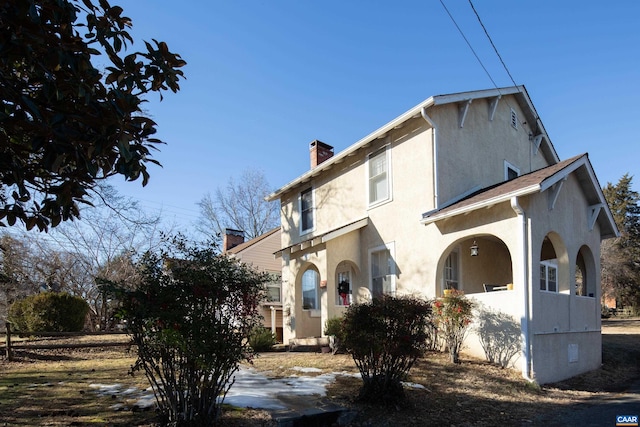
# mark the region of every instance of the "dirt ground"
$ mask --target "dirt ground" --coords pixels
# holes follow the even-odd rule
[[[450,364],[446,355],[437,353],[430,354],[416,362],[407,380],[425,388],[405,388],[406,398],[402,404],[392,408],[363,404],[356,401],[361,382],[358,378],[340,376],[327,389],[326,401],[351,409],[355,415],[349,426],[412,426],[435,425],[464,426],[535,425],[535,420],[540,414],[560,411],[573,405],[606,395],[610,392],[624,390],[632,380],[640,377],[640,319],[613,319],[603,321],[603,368],[560,383],[539,387],[523,381],[519,372],[498,367],[481,360],[465,358],[457,365]],[[98,349],[70,350],[42,350],[23,353],[24,357],[13,363],[0,362],[0,425],[44,425],[57,426],[82,425],[123,426],[127,425],[154,426],[157,421],[153,412],[114,412],[109,398],[97,399],[85,391],[87,382],[119,383],[144,388],[144,376],[130,377],[126,372],[133,358],[121,348],[102,351]],[[314,367],[323,372],[358,372],[350,356],[315,353],[265,353],[254,361],[253,368],[275,378],[299,374],[293,367]],[[268,411],[230,408],[223,414],[223,426],[276,426]],[[44,387],[33,387],[33,382],[43,382]]]
[[[603,321],[603,368],[556,384],[551,384],[540,387],[529,383],[522,379],[520,372],[499,367],[477,359],[462,358],[462,363],[457,365],[449,363],[447,354],[433,353],[418,361],[411,371],[408,381],[422,385],[425,389],[407,388],[405,404],[392,408],[355,402],[362,381],[354,377],[339,376],[334,384],[328,387],[326,400],[354,410],[358,414],[350,425],[355,426],[412,426],[435,425],[466,426],[533,425],[540,414],[560,411],[573,405],[604,397],[609,393],[623,390],[640,375],[640,319],[613,319]],[[257,359],[254,364],[255,369],[269,372],[276,377],[290,375],[292,366],[319,367],[325,372],[347,371],[355,372],[356,368],[348,355],[307,354],[301,355],[271,353]],[[267,416],[257,418],[259,413],[254,413],[255,423],[246,425],[268,425]]]

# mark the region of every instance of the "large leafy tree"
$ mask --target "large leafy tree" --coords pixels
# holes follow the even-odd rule
[[[640,309],[640,196],[638,192],[632,190],[632,176],[626,174],[615,184],[608,183],[603,190],[604,195],[607,201],[617,226],[620,232],[620,237],[604,241],[602,247],[602,265],[603,271],[602,275],[603,291],[605,295],[614,297],[624,305]]]
[[[98,181],[119,173],[132,182],[141,177],[143,186],[148,180],[147,163],[156,163],[150,151],[162,142],[155,138],[156,123],[144,114],[142,106],[146,96],[155,92],[178,91],[184,62],[179,55],[172,53],[164,42],[145,43],[145,49],[124,55],[126,48],[134,42],[128,31],[131,21],[119,6],[112,6],[105,0],[9,0],[0,3],[0,225],[14,225],[18,219],[29,229],[36,227],[42,231],[63,221],[80,217],[79,203],[89,203],[88,196]],[[106,68],[100,69],[97,64],[98,55],[102,55]]]

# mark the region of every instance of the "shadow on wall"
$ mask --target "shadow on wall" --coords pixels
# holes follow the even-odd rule
[[[498,364],[503,368],[508,367],[513,357],[519,353],[521,348],[521,331],[520,324],[511,316],[481,304],[476,307],[475,320],[476,325],[475,330],[478,336],[481,345],[485,353],[486,358],[489,362]]]

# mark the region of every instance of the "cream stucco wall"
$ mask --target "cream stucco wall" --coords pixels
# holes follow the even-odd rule
[[[281,196],[283,265],[285,342],[294,337],[321,336],[325,320],[340,314],[345,308],[336,305],[336,268],[346,265],[353,269],[353,292],[355,302],[370,298],[370,250],[385,245],[392,249],[397,294],[416,294],[429,298],[441,296],[444,262],[450,251],[458,251],[460,264],[459,288],[488,307],[510,316],[523,337],[530,336],[528,349],[535,347],[535,351],[522,353],[513,358],[512,366],[521,365],[523,373],[541,382],[597,368],[600,358],[600,328],[599,293],[593,297],[575,296],[572,291],[576,257],[581,247],[588,248],[594,264],[592,281],[599,283],[599,257],[600,233],[597,225],[590,231],[587,210],[588,202],[573,174],[565,181],[553,208],[549,204],[551,190],[521,198],[517,200],[525,213],[526,223],[516,213],[508,201],[426,225],[419,223],[423,213],[435,208],[433,165],[434,133],[437,138],[439,204],[455,199],[475,188],[486,187],[503,181],[505,160],[524,174],[550,165],[541,151],[535,152],[531,138],[538,131],[523,123],[525,115],[513,97],[507,96],[500,100],[493,120],[489,119],[490,101],[481,99],[473,101],[461,129],[459,104],[432,107],[427,111],[437,130],[419,116],[355,152],[341,162]],[[390,147],[392,195],[389,201],[374,207],[368,207],[367,155],[384,146]],[[555,294],[539,292],[539,263],[543,239],[548,235],[561,244],[556,251],[560,259],[560,281],[568,292]],[[308,267],[317,269],[324,284],[320,291],[321,309],[316,311],[301,309],[301,275]],[[315,229],[300,236],[299,194],[307,188],[314,188]],[[324,234],[362,218],[368,218],[367,226],[324,241]],[[513,282],[513,290],[484,294],[482,284],[505,285]],[[476,336],[470,338],[467,350],[479,358],[485,355]],[[471,258],[468,247],[476,240],[480,247],[480,256]],[[511,126],[511,108],[516,111],[519,119],[517,130]]]
[[[448,104],[429,111],[433,120],[438,128],[439,190],[439,199],[441,205],[474,188],[484,188],[504,180],[504,165],[505,161],[519,169],[521,175],[550,165],[539,150],[536,154],[530,136],[536,135],[537,130],[531,128],[529,124],[523,124],[526,116],[512,95],[501,98],[492,120],[490,120],[490,99],[477,99],[470,105],[462,128],[460,126],[460,113],[458,104]],[[511,124],[511,109],[515,110],[519,123],[516,129]]]
[[[530,244],[533,266],[538,266],[540,259],[541,249],[545,236],[552,235],[556,252],[559,258],[558,273],[559,293],[547,292],[539,290],[540,276],[540,268],[532,268],[531,275],[532,290],[531,299],[531,316],[530,331],[535,348],[532,354],[532,365],[533,375],[538,382],[555,381],[598,368],[601,362],[600,273],[599,263],[600,255],[600,233],[597,223],[590,231],[588,202],[575,175],[570,175],[562,187],[558,198],[553,209],[549,209],[549,200],[546,196],[532,199],[528,213],[531,219],[535,217],[537,226],[530,226]],[[586,245],[591,251],[591,260],[597,268],[593,269],[593,276],[587,279],[596,284],[594,297],[575,295],[575,265],[579,250]],[[574,356],[577,360],[569,360],[570,351],[577,352]]]

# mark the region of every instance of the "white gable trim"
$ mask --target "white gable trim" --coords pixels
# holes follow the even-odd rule
[[[284,193],[296,187],[309,181],[314,177],[329,169],[334,165],[342,162],[348,157],[354,155],[356,151],[368,145],[373,141],[384,136],[395,128],[400,127],[408,120],[421,115],[421,110],[437,105],[465,102],[468,103],[474,99],[489,98],[493,100],[502,96],[514,94],[521,94],[531,112],[537,117],[536,111],[523,85],[509,87],[442,95],[432,96],[357,142],[289,183],[265,197],[265,201],[272,201],[278,198]],[[548,142],[549,140],[542,124],[538,118],[538,125]],[[552,146],[550,151],[556,161],[560,161]]]

